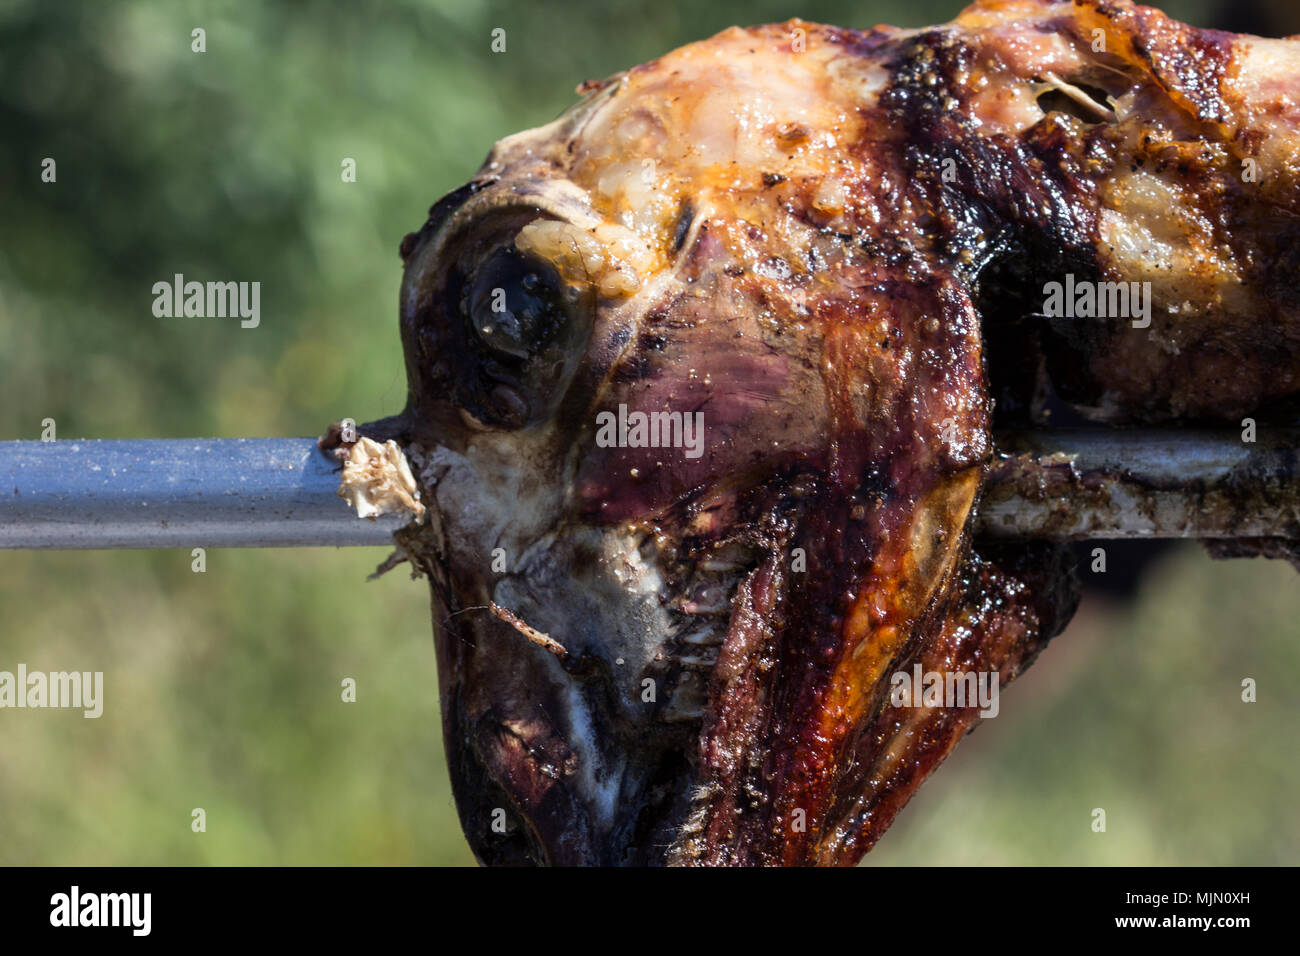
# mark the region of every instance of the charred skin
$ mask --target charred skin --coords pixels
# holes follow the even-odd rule
[[[1293,398],[1300,383],[1300,306],[1292,282],[1300,246],[1299,45],[1192,29],[1128,2],[980,2],[943,28],[858,32],[800,22],[731,30],[587,88],[587,98],[551,125],[502,140],[472,182],[436,204],[423,228],[403,242],[402,334],[410,390],[405,414],[372,430],[403,442],[431,517],[398,540],[431,583],[444,725],[458,807],[469,841],[483,863],[746,865],[853,864],[874,844],[909,797],[979,717],[975,708],[895,708],[888,695],[896,671],[991,671],[1011,681],[1067,622],[1076,601],[1069,564],[1051,547],[975,548],[969,531],[991,456],[991,411],[1033,418],[1046,391],[1102,422],[1229,419]],[[1128,318],[1069,322],[1038,317],[1043,285],[1072,271],[1078,280],[1151,281],[1152,324],[1136,329]],[[700,447],[649,447],[596,440],[619,411],[704,416]],[[493,603],[559,646],[548,650],[489,609]]]

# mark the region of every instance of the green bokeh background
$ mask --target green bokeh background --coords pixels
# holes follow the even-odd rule
[[[42,418],[56,419],[59,438],[312,435],[340,416],[369,420],[401,410],[405,386],[396,323],[399,241],[435,199],[471,176],[496,138],[549,120],[574,100],[572,88],[733,24],[801,17],[849,26],[942,22],[960,8],[953,0],[826,2],[384,2],[0,2],[0,438],[39,438]],[[206,573],[192,573],[189,552],[0,553],[0,669],[105,671],[105,716],[95,721],[67,711],[0,711],[0,864],[471,864],[456,820],[442,755],[426,587],[399,572],[366,583],[384,549],[209,550]],[[1289,567],[1257,561],[1212,563],[1191,545],[1170,552],[1126,605],[1090,596],[1070,629],[1004,697],[1002,714],[965,742],[868,858],[868,863],[1296,863],[1300,839],[1296,672],[1300,670],[1300,581]],[[262,326],[242,331],[235,320],[155,319],[150,287],[179,271],[189,278],[261,281]],[[1163,5],[1191,22],[1212,25],[1209,2]],[[1240,702],[1241,678],[1259,680],[1259,702]],[[57,159],[57,184],[40,183],[41,159]],[[1107,833],[1090,831],[1092,808],[1108,811]],[[206,29],[207,53],[190,52],[192,28]],[[357,703],[340,701],[342,678],[357,680]],[[341,182],[342,158],[357,160],[358,182]],[[507,30],[507,52],[489,51],[494,27]],[[206,809],[207,833],[190,831],[194,807]]]

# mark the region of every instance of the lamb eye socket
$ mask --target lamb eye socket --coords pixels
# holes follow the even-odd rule
[[[434,299],[445,303],[448,325],[445,352],[450,367],[454,400],[481,423],[496,428],[521,428],[541,422],[553,413],[583,356],[594,319],[594,301],[590,290],[564,281],[551,263],[518,250],[513,241],[524,222],[497,219],[486,223],[460,243],[457,255]]]
[[[559,279],[550,267],[532,260],[512,249],[502,247],[476,269],[470,283],[464,286],[460,312],[478,342],[503,358],[526,362],[559,343],[570,320],[569,311]]]

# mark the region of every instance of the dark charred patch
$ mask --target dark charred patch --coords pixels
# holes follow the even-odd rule
[[[611,84],[615,80],[607,78],[608,79],[596,80],[589,79],[581,82],[575,88],[575,93],[580,96],[584,96],[601,91]]]
[[[1106,124],[1085,126],[1072,115],[1051,114],[1019,138],[988,134],[971,123],[964,108],[951,105],[966,102],[970,91],[961,87],[957,79],[968,74],[976,53],[957,36],[939,31],[916,37],[895,65],[893,80],[881,103],[909,131],[903,159],[910,179],[924,195],[920,207],[933,209],[935,241],[951,260],[956,275],[975,289],[974,299],[984,324],[992,391],[1001,415],[1028,416],[1042,403],[1041,381],[1031,373],[1036,367],[1048,370],[1062,392],[1073,400],[1092,401],[1097,387],[1087,379],[1085,360],[1106,330],[1098,323],[1053,324],[1041,320],[1044,283],[1072,272],[1080,279],[1097,280],[1095,182],[1114,162]]]
[[[679,211],[673,232],[673,237],[671,245],[671,250],[674,255],[680,252],[694,220],[695,212],[693,204],[686,200]]]
[[[1267,297],[1271,301],[1277,303],[1280,309],[1300,313],[1300,285],[1296,282],[1300,273],[1300,216],[1286,214],[1279,211],[1271,228],[1263,232],[1268,238],[1267,254],[1257,258],[1256,272]]]
[[[989,218],[1015,228],[1027,244],[1083,251],[1093,249],[1096,230],[1095,202],[1091,201],[1096,170],[1082,167],[1083,134],[1078,124],[1062,123],[1049,117],[1026,133],[1023,139],[988,134],[974,126],[966,107],[971,91],[961,86],[959,77],[970,76],[976,51],[955,34],[934,31],[915,38],[895,65],[891,84],[880,102],[908,133],[904,159],[909,177],[926,192],[927,206],[935,210],[945,232],[950,254],[957,257],[965,250],[978,257],[980,242],[990,239]]]
[[[624,358],[613,370],[610,376],[611,383],[616,385],[627,384],[642,380],[649,377],[653,372],[656,364],[652,357],[653,352],[645,349],[638,349],[628,354]]]
[[[1158,10],[1141,6],[1122,6],[1109,0],[1099,0],[1094,5],[1098,13],[1111,21],[1129,42],[1134,53],[1148,68],[1152,77],[1178,102],[1203,122],[1228,123],[1232,113],[1224,97],[1224,84],[1232,64],[1235,35],[1220,31],[1194,28],[1171,19]]]
[[[1203,543],[1210,556],[1217,560],[1262,557],[1268,559],[1284,559],[1300,572],[1300,542],[1293,538],[1277,537],[1226,539],[1207,539]]]
[[[630,329],[624,328],[619,328],[610,337],[609,347],[611,350],[620,351],[625,347],[630,340],[632,333]]]
[[[1068,409],[1057,400],[1089,406],[1099,398],[1098,384],[1089,376],[1088,357],[1103,344],[1109,331],[1102,322],[1071,319],[1046,319],[1042,314],[1044,283],[1073,273],[1078,281],[1097,282],[1102,277],[1094,256],[1086,252],[1058,249],[1045,242],[1027,242],[1022,238],[1007,244],[979,274],[973,298],[982,321],[986,366],[999,427],[1038,421],[1044,409],[1051,407],[1057,417]]]
[[[649,352],[661,352],[666,348],[669,342],[668,336],[662,332],[653,330],[645,330],[640,336],[638,340],[638,349]]]

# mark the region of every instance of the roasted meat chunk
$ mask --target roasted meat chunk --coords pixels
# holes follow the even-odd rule
[[[402,243],[401,329],[410,388],[406,412],[362,431],[400,442],[411,460],[429,518],[398,536],[402,551],[431,582],[444,726],[458,805],[469,841],[484,863],[784,865],[856,863],[961,736],[991,710],[986,694],[1015,677],[1067,622],[1076,600],[1069,560],[1051,544],[983,546],[971,532],[991,457],[993,413],[1035,419],[1048,396],[1099,422],[1227,420],[1292,399],[1300,385],[1300,301],[1294,283],[1300,239],[1300,44],[1193,29],[1121,0],[986,0],[939,28],[849,30],[798,22],[730,30],[583,89],[583,100],[552,124],[501,140],[473,181],[436,203],[423,227]]]

